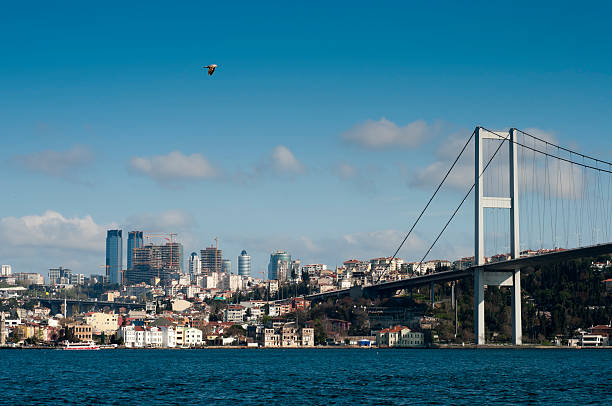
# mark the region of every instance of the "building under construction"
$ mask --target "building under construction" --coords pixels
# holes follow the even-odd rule
[[[169,242],[163,245],[146,244],[142,247],[133,249],[133,267],[125,272],[125,284],[131,284],[143,282],[150,283],[156,278],[163,282],[170,279],[174,276],[182,273],[183,251],[182,244],[175,242]]]
[[[201,269],[203,275],[208,275],[213,272],[221,272],[223,264],[222,254],[222,250],[219,249],[213,246],[212,246],[200,251],[201,263]]]

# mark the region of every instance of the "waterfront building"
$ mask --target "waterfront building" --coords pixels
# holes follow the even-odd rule
[[[270,255],[270,261],[268,267],[268,279],[275,280],[283,281],[287,280],[288,272],[290,271],[291,263],[291,255],[284,251],[276,251]]]
[[[75,339],[81,342],[88,342],[92,341],[93,335],[92,336],[93,331],[92,326],[86,324],[80,323],[72,323],[67,326],[67,328],[72,334]]]
[[[188,268],[189,269],[189,273],[192,279],[193,280],[195,276],[200,274],[201,272],[201,262],[200,258],[196,252],[193,252],[190,254]]]
[[[115,333],[119,327],[118,322],[118,315],[114,313],[93,312],[86,314],[85,319],[86,324],[92,327],[94,333],[99,334],[103,333],[107,335],[111,335]]]
[[[238,257],[238,275],[247,277],[251,275],[251,257],[248,255],[246,250],[243,250],[239,256]]]
[[[263,334],[260,339],[260,344],[264,347],[314,347],[314,329],[309,327],[305,327],[301,329],[298,328],[295,323],[285,323],[277,327],[267,328],[263,329]]]
[[[424,346],[424,334],[420,332],[415,332],[407,327],[398,325],[393,327],[384,329],[378,332],[376,336],[377,345],[380,347],[420,347]]]
[[[200,251],[201,268],[203,274],[207,275],[213,272],[221,272],[222,268],[222,250],[221,250],[212,246]]]
[[[231,260],[227,259],[223,259],[222,262],[222,272],[226,274],[231,274]]]
[[[122,230],[108,230],[106,240],[106,275],[109,282],[113,284],[122,284],[122,267],[123,261],[122,252]]]
[[[12,269],[11,265],[2,264],[0,268],[0,277],[4,277],[9,276],[11,275]]]
[[[127,250],[127,269],[132,269],[133,265],[133,248],[140,248],[144,246],[143,239],[143,231],[130,231],[128,235]]]
[[[189,347],[194,346],[198,346],[202,345],[203,333],[201,329],[190,327],[184,330],[184,344],[182,345]]]

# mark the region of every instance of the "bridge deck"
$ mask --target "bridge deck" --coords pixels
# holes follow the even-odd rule
[[[453,281],[472,276],[473,272],[476,268],[482,268],[486,271],[505,271],[518,269],[585,257],[608,254],[612,254],[612,243],[607,243],[571,249],[515,259],[499,262],[486,264],[480,267],[473,267],[460,271],[455,270],[435,273],[422,276],[368,286],[363,288],[363,292],[369,295],[373,295],[421,286],[428,285],[432,283],[439,283]],[[320,300],[333,297],[341,297],[351,295],[351,289],[344,289],[307,296],[308,300]]]

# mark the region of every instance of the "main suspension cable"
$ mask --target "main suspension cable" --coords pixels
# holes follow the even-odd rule
[[[458,155],[451,166],[448,170],[439,184],[423,209],[400,244],[391,258],[391,262],[396,256],[405,243],[413,231],[420,220],[431,203],[441,188],[460,158],[470,142],[476,133],[476,128],[470,136],[466,142]],[[377,280],[377,283],[381,279],[385,272],[384,270]]]
[[[510,132],[506,137],[502,139],[497,148],[491,157],[486,164],[476,180],[469,189],[455,210],[425,254],[420,261],[417,269],[420,271],[423,262],[440,238],[459,210],[463,204],[467,199],[477,183],[489,166],[501,148],[505,141],[509,140]],[[497,135],[496,133],[483,127],[478,127],[484,130],[493,134]]]

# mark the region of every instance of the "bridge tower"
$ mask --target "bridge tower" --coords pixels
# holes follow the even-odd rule
[[[484,208],[501,208],[510,210],[510,247],[512,260],[520,257],[519,233],[517,146],[514,142],[517,134],[517,129],[511,129],[507,132],[492,132],[477,126],[475,133],[475,247],[474,266],[481,266],[485,265],[484,248]],[[475,340],[477,345],[485,345],[484,290],[485,286],[510,286],[512,290],[512,317],[513,345],[522,345],[520,268],[513,271],[485,272],[483,268],[477,268],[474,273],[474,314]],[[487,139],[508,142],[509,152],[509,197],[505,196],[490,197],[483,195],[483,183],[482,174],[484,169],[483,164],[483,141]]]

